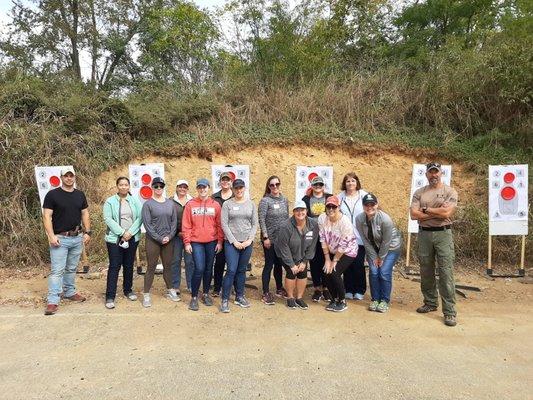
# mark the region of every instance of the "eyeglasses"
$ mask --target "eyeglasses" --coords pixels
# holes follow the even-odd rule
[[[163,189],[164,187],[164,185],[159,185],[157,184],[152,187],[155,189]]]
[[[338,207],[334,205],[327,205],[326,208],[327,209],[331,210],[332,209],[337,209]]]
[[[275,183],[268,184],[270,185],[268,186],[272,188],[276,187],[280,187],[281,183],[279,182]]]
[[[314,187],[322,187],[325,185],[322,183],[317,183],[312,185]]]

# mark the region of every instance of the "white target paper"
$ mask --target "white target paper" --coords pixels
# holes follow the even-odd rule
[[[489,234],[492,235],[528,235],[528,164],[522,165],[497,165],[489,166]]]
[[[245,183],[245,191],[247,198],[249,198],[250,188],[250,170],[249,165],[211,165],[212,179],[212,188],[213,194],[221,189],[219,181],[220,176],[223,172],[227,172],[231,175],[232,181],[236,179],[242,179]]]
[[[319,176],[323,178],[325,186],[324,188],[326,193],[333,193],[333,166],[297,166],[295,184],[295,201],[301,200],[305,196],[307,189],[311,187],[311,181],[314,177]]]
[[[410,196],[410,202],[412,198],[414,193],[414,192],[420,188],[429,184],[425,174],[426,174],[426,165],[422,164],[413,164],[412,180]],[[452,170],[451,165],[441,165],[442,175],[442,182],[451,187],[451,178]],[[418,233],[419,229],[418,221],[412,220],[409,215],[408,220],[408,233]]]
[[[60,174],[60,170],[68,167],[73,168],[72,166],[35,166],[35,175],[41,206],[42,207],[46,194],[51,190],[61,186]]]
[[[164,163],[154,163],[152,164],[130,165],[129,166],[130,191],[133,196],[137,196],[142,204],[152,197],[153,191],[151,187],[152,180],[156,177],[160,177],[164,179]],[[166,188],[165,186],[164,196],[166,197]]]

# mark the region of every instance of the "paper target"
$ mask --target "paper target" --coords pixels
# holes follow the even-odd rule
[[[296,181],[295,194],[295,201],[300,200],[305,196],[306,192],[311,186],[311,180],[315,177],[320,175],[323,179],[325,184],[324,189],[326,193],[333,193],[333,166],[297,166],[295,183]]]
[[[413,167],[411,188],[410,197],[411,202],[414,192],[420,188],[429,184],[425,174],[426,174],[426,165],[422,164],[414,164]],[[444,184],[451,186],[451,181],[452,169],[451,165],[441,165],[442,177],[441,179]],[[408,220],[408,233],[418,233],[419,229],[418,221],[412,220],[409,215]]]
[[[523,165],[499,165],[489,166],[489,235],[528,235],[528,164]]]
[[[250,188],[250,170],[249,165],[212,165],[211,167],[212,177],[211,181],[212,187],[212,192],[215,193],[221,189],[219,181],[220,179],[220,175],[224,172],[229,172],[232,181],[236,179],[242,179],[245,183],[245,192],[247,197],[249,198]]]
[[[72,166],[34,166],[36,180],[40,201],[41,207],[42,207],[46,194],[51,190],[61,186],[60,170],[68,167],[73,168]]]
[[[160,177],[164,179],[164,163],[154,163],[152,164],[129,165],[130,192],[133,196],[137,196],[142,204],[147,200],[151,198],[153,194],[153,191],[151,186],[152,180],[156,177]],[[166,188],[165,186],[164,195],[166,198]]]

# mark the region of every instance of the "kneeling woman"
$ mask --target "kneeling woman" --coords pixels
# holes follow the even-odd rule
[[[332,299],[325,310],[339,312],[344,311],[347,307],[345,299],[345,290],[342,275],[346,270],[354,261],[357,255],[358,247],[357,241],[351,221],[347,216],[342,214],[339,207],[340,203],[338,196],[330,196],[326,202],[326,213],[321,215],[318,219],[320,240],[322,249],[325,257],[324,272],[324,279],[332,297]]]
[[[275,247],[277,255],[281,260],[286,271],[285,288],[288,294],[287,307],[294,309],[296,308],[307,309],[308,307],[303,298],[307,282],[307,266],[309,262],[315,255],[316,244],[318,241],[318,225],[315,220],[307,217],[307,207],[304,201],[298,200],[293,208],[293,216],[287,221],[280,226]]]
[[[234,197],[224,202],[222,209],[221,225],[225,235],[224,247],[227,270],[222,282],[222,298],[220,310],[225,313],[229,312],[229,299],[232,285],[235,283],[235,289],[236,293],[235,304],[245,308],[251,307],[249,303],[244,294],[245,287],[246,269],[251,257],[253,248],[252,244],[257,231],[258,223],[257,209],[254,203],[250,200],[245,198],[245,182],[241,179],[235,179],[233,182],[233,189]]]
[[[361,235],[366,251],[366,255],[369,265],[369,277],[372,301],[369,307],[370,311],[386,312],[389,309],[392,286],[392,274],[393,268],[400,255],[401,245],[401,236],[389,215],[378,209],[378,199],[372,194],[367,194],[362,198],[363,212],[356,217],[357,230]]]

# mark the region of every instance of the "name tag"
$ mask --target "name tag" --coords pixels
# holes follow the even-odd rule
[[[233,209],[233,211],[238,211],[240,208],[238,206],[234,206]]]
[[[310,232],[307,232],[305,236],[306,240],[309,239],[313,239],[313,231],[308,231]]]
[[[206,210],[206,215],[214,216],[215,214],[215,208],[213,207],[207,207]]]
[[[279,209],[280,207],[280,205],[278,204],[274,204],[273,207],[275,209]]]

